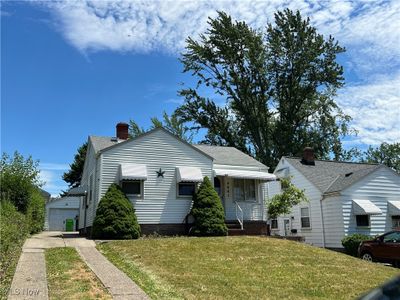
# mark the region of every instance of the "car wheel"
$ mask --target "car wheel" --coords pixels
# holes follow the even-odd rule
[[[361,257],[363,260],[372,262],[373,260],[373,258],[371,254],[367,252],[366,252],[364,253],[363,253]]]

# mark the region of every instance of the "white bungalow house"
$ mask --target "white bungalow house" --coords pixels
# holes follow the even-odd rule
[[[400,175],[384,165],[341,162],[322,160],[315,160],[312,148],[306,148],[302,158],[288,157],[282,157],[274,172],[279,177],[290,177],[293,184],[299,188],[304,190],[309,201],[292,208],[292,213],[271,221],[271,234],[303,236],[306,242],[317,246],[331,248],[342,248],[341,239],[346,236],[355,233],[359,233],[373,236],[400,227]]]
[[[260,234],[266,232],[266,217],[264,212],[265,182],[276,179],[275,175],[268,173],[268,167],[235,148],[189,144],[162,128],[158,128],[132,139],[128,139],[128,124],[118,123],[116,137],[89,136],[87,153],[80,188],[76,189],[74,195],[84,195],[81,202],[79,227],[80,231],[90,230],[94,219],[99,201],[113,182],[119,184],[134,206],[139,223],[144,234],[155,232],[163,234],[186,234],[188,229],[189,215],[192,203],[192,195],[198,184],[206,175],[210,178],[222,200],[227,221],[238,224],[236,231],[249,234]]]

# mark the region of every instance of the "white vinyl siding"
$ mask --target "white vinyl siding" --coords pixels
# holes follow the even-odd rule
[[[325,247],[332,248],[341,248],[342,246],[341,241],[344,236],[343,218],[343,214],[341,200],[341,195],[327,197],[322,200],[322,207],[324,224],[325,238]]]
[[[305,194],[309,202],[307,203],[301,203],[300,205],[293,207],[291,216],[295,217],[291,220],[291,229],[297,229],[297,235],[304,236],[306,242],[313,245],[323,247],[323,237],[321,215],[321,192],[301,173],[296,169],[286,162],[287,166],[289,166],[288,176],[292,176],[291,181],[294,185],[303,190],[305,190]],[[310,221],[312,228],[301,228],[301,222],[300,207],[305,207],[305,206],[309,207]]]
[[[94,187],[93,192],[94,201],[91,201],[90,205],[86,209],[86,225],[89,226],[92,222],[92,220],[98,199],[98,172],[96,172],[96,165],[99,165],[98,160],[95,155],[94,150],[89,139],[87,153],[86,155],[83,173],[82,175],[81,186],[89,186],[90,175],[93,174]],[[79,215],[80,216],[79,229],[82,229],[84,226],[85,210],[84,205],[85,197],[82,197],[82,202],[80,206],[80,210]],[[89,205],[89,198],[88,196],[87,201]]]
[[[112,148],[101,154],[102,165],[101,166],[102,172],[100,192],[100,197],[104,195],[110,185],[119,181],[118,174],[118,167],[120,163],[129,163],[146,164],[148,177],[144,184],[144,195],[143,199],[130,198],[135,208],[139,223],[144,224],[182,223],[185,217],[189,212],[191,207],[192,201],[190,197],[184,198],[177,197],[177,181],[176,166],[183,166],[198,167],[201,171],[203,176],[208,176],[211,180],[212,176],[212,159],[204,155],[190,146],[178,140],[162,130],[157,130],[149,134],[127,142],[123,145]],[[160,169],[165,172],[163,177],[158,177],[156,172]]]
[[[387,168],[381,167],[352,186],[351,186],[342,192],[342,197],[344,228],[344,234],[349,235],[355,233],[360,233],[372,236],[383,233],[392,229],[392,224],[390,215],[387,213],[388,209],[388,201],[400,199],[400,177]],[[357,227],[355,216],[352,209],[352,200],[355,199],[369,200],[374,204],[382,211],[382,214],[372,215],[370,217],[370,227]]]
[[[289,219],[290,225],[290,229],[296,229],[297,233],[296,235],[305,237],[305,242],[316,246],[323,247],[323,234],[321,216],[321,201],[322,194],[305,176],[296,169],[286,160],[283,157],[278,164],[276,170],[287,168],[287,171],[284,172],[285,176],[291,177],[291,182],[297,187],[305,191],[305,195],[309,201],[308,203],[302,203],[299,205],[292,208],[292,213],[286,216],[281,216],[278,218],[279,230],[279,235],[285,235],[284,226],[284,219]],[[301,207],[309,207],[310,222],[311,228],[301,228]],[[272,185],[272,189],[276,194],[276,187]],[[272,192],[269,196],[273,196]]]

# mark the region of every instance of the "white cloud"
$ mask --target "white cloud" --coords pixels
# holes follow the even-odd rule
[[[390,78],[380,77],[366,84],[349,86],[343,89],[339,95],[338,100],[339,105],[344,108],[344,112],[353,117],[352,126],[359,131],[358,137],[354,141],[361,144],[373,145],[377,145],[383,142],[387,142],[392,143],[400,141],[400,73]]]
[[[360,132],[358,142],[374,144],[384,141],[399,141],[399,114],[398,110],[399,100],[399,77],[396,73],[400,66],[400,1],[371,0],[310,1],[306,0],[286,1],[277,0],[265,1],[236,0],[228,1],[172,1],[168,0],[162,1],[74,1],[40,2],[53,14],[56,27],[70,44],[85,53],[104,50],[111,51],[140,53],[159,52],[177,55],[184,49],[186,37],[190,36],[195,38],[207,28],[207,17],[215,17],[217,9],[225,11],[238,20],[244,20],[256,28],[263,28],[269,22],[273,21],[273,15],[276,10],[288,7],[294,10],[299,9],[304,16],[309,16],[313,25],[324,35],[332,34],[347,50],[343,63],[348,71],[352,72],[352,84],[342,91],[339,101],[344,110],[354,118],[354,125]],[[383,78],[376,79],[377,74]],[[166,101],[171,103],[174,99]]]
[[[67,190],[67,185],[62,179],[62,175],[65,171],[69,169],[69,167],[67,164],[51,163],[40,163],[39,167],[40,173],[40,179],[45,183],[42,188],[50,193],[53,197],[57,196],[63,190]]]
[[[400,36],[400,1],[325,1],[321,2],[301,0],[293,1],[167,1],[88,1],[42,2],[56,17],[56,26],[70,43],[81,51],[98,51],[102,50],[142,52],[161,51],[177,54],[185,47],[185,39],[189,36],[196,37],[207,28],[207,18],[216,16],[216,10],[222,10],[227,12],[237,19],[246,21],[254,27],[263,28],[273,17],[273,13],[278,9],[289,7],[293,9],[299,9],[306,15],[310,16],[312,23],[325,34],[332,34],[350,49],[355,49],[354,57],[357,61],[359,55],[378,58],[386,63],[394,59],[399,63],[400,48],[399,44]]]

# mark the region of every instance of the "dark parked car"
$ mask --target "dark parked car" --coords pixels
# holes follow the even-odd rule
[[[391,263],[396,266],[400,266],[400,230],[388,232],[377,237],[372,240],[366,241],[362,241],[358,249],[358,255],[363,259],[369,261],[377,261]]]

